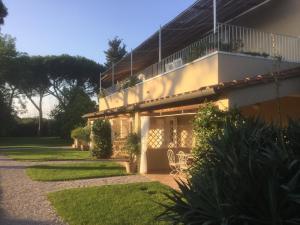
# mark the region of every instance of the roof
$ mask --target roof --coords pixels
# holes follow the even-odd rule
[[[219,83],[214,85],[206,86],[200,88],[189,92],[186,92],[171,96],[159,98],[148,101],[144,101],[133,105],[129,105],[126,107],[121,107],[103,111],[91,113],[87,114],[82,117],[86,118],[90,118],[102,116],[106,115],[122,113],[129,112],[134,110],[138,110],[142,105],[144,109],[149,108],[154,105],[154,103],[161,105],[165,103],[169,103],[173,100],[179,103],[183,98],[181,97],[192,97],[197,98],[203,97],[205,98],[213,95],[217,95],[229,90],[252,86],[262,84],[270,83],[270,82],[274,81],[274,75],[269,73],[267,74],[257,75],[248,77],[247,75],[245,79],[238,80],[234,80],[227,82]],[[300,67],[282,71],[276,74],[275,74],[278,80],[284,80],[295,77],[300,77]]]
[[[162,58],[166,57],[196,41],[202,37],[206,33],[213,29],[213,0],[197,0],[196,2],[169,22],[163,26],[161,30],[162,36]],[[133,73],[136,73],[157,62],[158,62],[158,48],[159,32],[157,31],[132,51],[133,57]],[[217,0],[217,21],[220,23],[225,23],[232,19],[261,4],[271,0]],[[128,54],[116,64],[114,70],[115,76],[115,80],[121,80],[130,74],[130,54]],[[112,71],[111,68],[102,74],[103,80],[102,84],[105,88],[110,85],[111,75]]]

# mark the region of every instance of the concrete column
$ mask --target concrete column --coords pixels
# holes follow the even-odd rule
[[[123,120],[124,119],[120,118],[120,138],[123,138],[124,137],[124,133],[122,132],[124,132],[123,125]]]
[[[144,174],[148,172],[147,169],[147,154],[146,156],[147,151],[148,135],[150,123],[150,117],[148,116],[142,116],[141,119],[141,127],[140,125],[141,133],[140,131],[141,137],[141,150],[140,167],[140,173]]]
[[[94,149],[94,134],[92,130],[92,129],[94,122],[95,121],[90,121],[89,126],[91,130],[90,135],[89,149]]]
[[[116,135],[114,135],[113,124],[113,120],[111,119],[109,119],[109,122],[111,126],[111,139],[114,140],[114,136]]]
[[[140,117],[139,113],[137,112],[134,113],[133,124],[133,130],[134,132],[139,134],[141,132]]]

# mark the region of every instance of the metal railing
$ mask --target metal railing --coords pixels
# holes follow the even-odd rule
[[[227,24],[218,24],[216,32],[210,32],[202,38],[183,49],[142,70],[134,75],[140,82],[156,76],[173,70],[193,61],[216,51],[238,53],[261,57],[280,60],[290,62],[300,63],[300,38],[289,36],[276,34],[255,30],[255,29],[238,26]],[[115,85],[115,88],[106,89],[106,93],[110,94],[121,89],[126,80]]]

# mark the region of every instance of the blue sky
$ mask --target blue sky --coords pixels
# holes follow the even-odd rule
[[[2,28],[1,32],[10,34],[17,38],[17,50],[25,52],[34,55],[60,54],[65,53],[73,55],[81,55],[99,62],[103,63],[105,59],[103,52],[107,47],[107,41],[115,36],[122,38],[126,44],[128,50],[135,47],[157,30],[160,24],[163,25],[174,17],[194,2],[194,0],[3,0],[8,9],[9,15],[5,20],[5,24]]]
[[[8,9],[9,15],[5,19],[5,24],[1,28],[1,32],[9,34],[16,38],[17,50],[28,53],[31,55],[54,55],[66,53],[72,55],[81,55],[101,63],[105,61],[103,51],[107,49],[107,41],[117,35],[123,39],[127,46],[128,50],[135,47],[155,32],[159,27],[172,19],[182,11],[192,4],[196,0],[3,0]],[[56,99],[49,96],[43,99],[44,116],[48,117],[50,111],[54,108],[57,103]],[[39,114],[32,104],[27,101],[27,113],[19,116],[26,117],[34,117]]]

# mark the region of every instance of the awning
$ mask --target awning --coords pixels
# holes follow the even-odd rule
[[[162,58],[166,57],[185,47],[201,38],[206,33],[213,29],[213,0],[199,0],[168,23],[163,26],[161,30],[162,38],[161,42],[162,44]],[[146,40],[133,50],[133,72],[134,74],[151,65],[158,62],[159,32],[157,31]],[[217,21],[220,23],[225,23],[232,19],[261,4],[269,2],[271,0],[216,0],[217,10]],[[128,54],[114,66],[115,81],[123,79],[131,73],[131,56]],[[112,70],[111,68],[102,74],[102,86],[106,87],[111,86]]]

